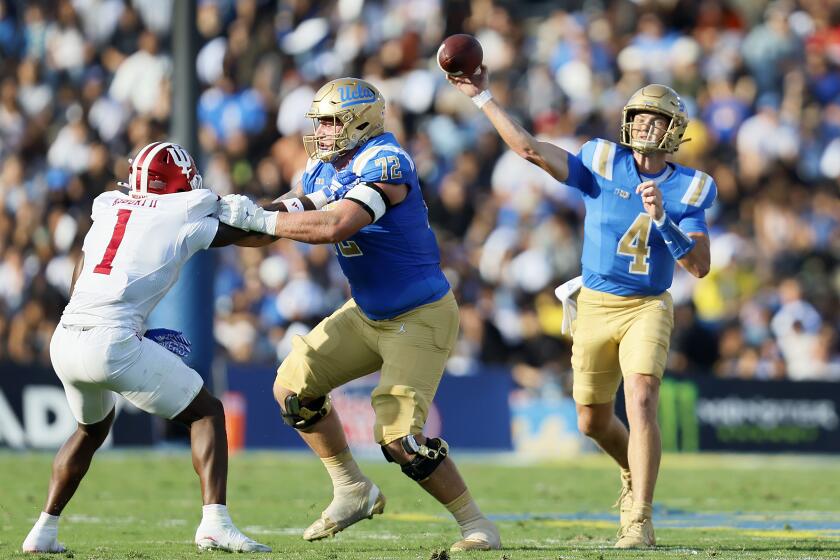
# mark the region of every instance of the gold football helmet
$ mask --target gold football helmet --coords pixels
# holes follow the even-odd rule
[[[673,153],[677,151],[683,139],[688,123],[688,118],[685,105],[677,93],[670,87],[659,84],[650,84],[640,89],[633,94],[623,109],[620,136],[620,143],[642,154],[657,152]],[[634,139],[632,135],[632,128],[634,116],[639,113],[655,113],[668,117],[670,121],[666,131],[658,142],[641,139]]]
[[[340,78],[327,83],[316,92],[309,110],[305,115],[313,120],[314,133],[303,137],[304,146],[310,158],[329,162],[342,153],[354,148],[367,140],[384,132],[384,119],[385,101],[378,89],[368,82],[354,78]],[[341,130],[329,137],[317,134],[319,120],[332,118],[334,126],[341,122]]]

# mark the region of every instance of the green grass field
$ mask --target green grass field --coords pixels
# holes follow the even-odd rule
[[[618,474],[604,456],[594,455],[563,462],[518,466],[486,456],[462,456],[461,469],[482,509],[500,523],[504,551],[461,553],[452,557],[493,559],[730,558],[840,558],[840,459],[788,456],[665,456],[657,494],[656,524],[659,547],[650,552],[612,550],[618,512],[610,509],[618,490]],[[237,455],[232,460],[228,502],[235,522],[251,536],[272,546],[275,552],[253,558],[382,560],[446,558],[440,553],[459,537],[456,526],[441,507],[383,459],[362,462],[363,470],[379,484],[389,501],[384,515],[363,522],[328,540],[308,544],[300,538],[303,528],[317,516],[330,499],[331,486],[318,460],[304,454],[257,453]],[[200,516],[198,485],[187,453],[107,452],[97,458],[81,488],[63,515],[59,538],[71,551],[59,557],[82,559],[175,559],[219,556],[224,553],[198,553],[191,541]],[[33,558],[19,552],[20,544],[42,507],[51,461],[51,455],[0,453],[0,558]]]

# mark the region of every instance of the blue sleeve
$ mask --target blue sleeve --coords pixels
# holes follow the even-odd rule
[[[364,164],[361,170],[353,169],[363,182],[399,184],[406,184],[410,186],[414,181],[416,173],[414,163],[402,149],[397,148],[383,147],[383,149],[376,151]]]
[[[696,232],[703,233],[708,235],[708,227],[705,218],[705,210],[712,206],[717,196],[717,187],[712,179],[709,190],[705,195],[699,206],[689,206],[686,212],[681,218],[678,223],[681,230],[685,232]]]
[[[692,208],[691,211],[687,212],[680,220],[678,224],[681,230],[686,233],[693,232],[708,234],[708,229],[705,218],[705,210],[702,208]]]
[[[569,173],[565,183],[570,186],[578,189],[583,193],[589,196],[594,196],[597,191],[597,183],[592,173],[584,164],[581,158],[582,150],[578,155],[568,154],[568,169]]]

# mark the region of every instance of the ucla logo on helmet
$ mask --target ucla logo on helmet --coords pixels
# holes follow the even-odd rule
[[[369,88],[358,83],[355,87],[349,86],[339,87],[338,90],[342,107],[346,107],[366,103],[372,102],[376,100],[376,94]]]

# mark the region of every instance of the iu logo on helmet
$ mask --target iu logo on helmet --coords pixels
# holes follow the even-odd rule
[[[180,167],[183,174],[189,179],[193,164],[192,160],[189,154],[185,149],[178,145],[173,145],[167,148],[167,149],[171,156],[174,164]]]

